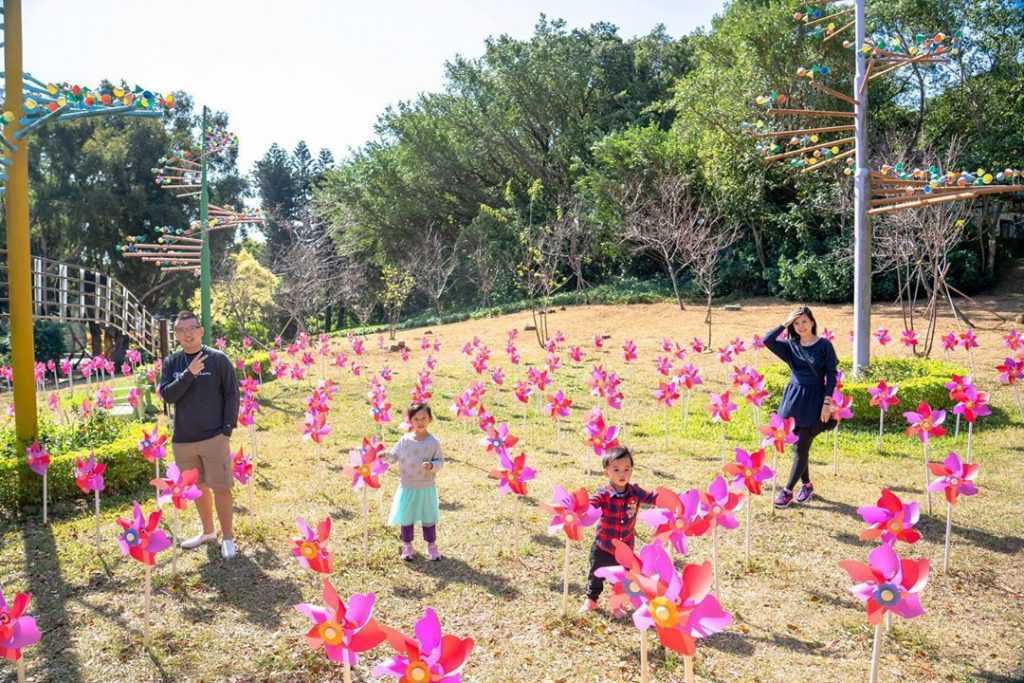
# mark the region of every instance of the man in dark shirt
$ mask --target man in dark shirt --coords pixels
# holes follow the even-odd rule
[[[174,326],[175,336],[182,348],[164,361],[159,393],[164,401],[175,405],[172,447],[176,465],[182,470],[198,469],[201,494],[196,503],[202,525],[201,534],[181,542],[181,548],[191,549],[216,540],[212,511],[215,504],[222,534],[221,553],[226,560],[237,554],[233,536],[233,479],[229,438],[237,422],[239,406],[239,391],[234,368],[225,354],[202,344],[203,328],[193,312],[184,311],[178,314]]]

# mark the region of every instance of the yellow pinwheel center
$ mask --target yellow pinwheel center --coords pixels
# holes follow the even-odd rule
[[[651,601],[650,606],[650,612],[656,625],[662,628],[671,628],[675,626],[679,619],[678,611],[675,605],[662,595]]]
[[[629,591],[635,594],[640,593],[641,589],[640,585],[636,581],[632,581],[629,585]]]
[[[685,524],[684,520],[681,519],[676,521],[675,526],[678,529],[683,529],[685,528]]]
[[[566,513],[564,516],[564,521],[568,523],[570,523],[574,521],[574,515],[571,513]]]
[[[343,631],[341,626],[337,622],[331,621],[326,621],[318,626],[318,634],[325,644],[335,646],[341,644],[343,637]]]
[[[715,515],[719,514],[723,511],[722,510],[721,506],[717,505],[715,505],[712,510]]]
[[[405,680],[415,683],[429,681],[430,677],[429,670],[426,665],[422,660],[414,660],[408,665],[405,676]]]
[[[316,557],[318,553],[318,549],[315,543],[305,541],[300,546],[300,554],[307,559],[312,559]]]
[[[957,486],[959,483],[959,479],[956,477],[952,477],[948,480],[952,486]]]
[[[745,477],[752,477],[753,475],[753,470],[749,468],[746,468],[744,472]]]
[[[360,466],[359,470],[359,474],[364,478],[368,478],[370,475],[370,466],[364,464],[364,465]]]
[[[903,528],[902,523],[898,520],[894,520],[890,523],[889,528],[894,532],[900,532]]]

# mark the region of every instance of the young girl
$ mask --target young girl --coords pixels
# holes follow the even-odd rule
[[[797,440],[794,446],[794,460],[788,483],[777,494],[774,505],[778,507],[787,507],[794,501],[793,488],[799,479],[803,484],[795,499],[800,504],[812,498],[813,488],[809,473],[809,450],[814,439],[820,433],[835,426],[832,416],[831,397],[836,385],[838,360],[831,342],[817,336],[816,321],[809,307],[801,306],[793,310],[784,323],[767,332],[764,338],[766,347],[789,366],[792,374],[784,393],[778,413],[782,418],[794,417]],[[776,339],[785,327],[789,338],[785,341]]]
[[[437,471],[443,466],[443,457],[438,440],[427,431],[433,418],[430,406],[425,403],[414,403],[406,411],[406,419],[412,426],[412,431],[404,435],[385,457],[393,464],[397,463],[399,467],[400,485],[393,500],[388,524],[400,526],[402,543],[401,558],[407,562],[413,559],[414,524],[421,523],[424,540],[428,543],[428,554],[431,561],[442,559],[436,544],[436,525],[439,518],[439,507],[435,479]]]

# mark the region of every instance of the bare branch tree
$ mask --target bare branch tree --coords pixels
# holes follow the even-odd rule
[[[344,288],[349,285],[344,274],[344,259],[337,251],[335,243],[326,232],[314,226],[293,230],[293,240],[290,246],[278,254],[272,265],[272,271],[281,279],[274,303],[290,317],[289,322],[295,321],[301,331],[306,331],[306,321],[330,305],[336,304],[340,299]]]
[[[713,293],[719,282],[721,276],[719,266],[728,248],[737,241],[740,233],[737,225],[724,223],[720,212],[709,200],[696,210],[698,214],[687,226],[681,238],[685,255],[684,259],[688,264],[694,280],[706,296],[705,322],[708,331],[707,346],[712,346],[712,307]]]
[[[457,265],[460,242],[458,237],[452,241],[447,241],[438,230],[430,226],[420,248],[404,265],[415,278],[415,286],[430,298],[435,308],[439,322],[442,315],[442,297],[452,283],[452,276]]]
[[[565,226],[556,221],[533,227],[521,232],[519,236],[521,249],[520,257],[516,272],[526,291],[531,304],[531,312],[538,344],[543,348],[547,344],[548,334],[547,315],[550,297],[567,282],[568,278],[562,273],[561,266],[565,259],[565,234],[560,230]]]
[[[560,224],[556,230],[564,235],[565,247],[565,259],[576,279],[576,291],[583,291],[588,285],[583,276],[583,268],[589,260],[592,254],[594,245],[594,226],[590,225],[585,218],[582,199],[577,194],[570,194],[559,201],[556,221]]]

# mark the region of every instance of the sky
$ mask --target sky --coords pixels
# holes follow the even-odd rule
[[[646,34],[660,22],[674,38],[706,25],[721,8],[721,0],[433,0],[382,2],[295,0],[272,2],[260,0],[172,0],[160,2],[129,0],[23,0],[24,69],[44,82],[70,82],[93,86],[105,78],[162,92],[183,90],[194,96],[197,105],[229,112],[231,129],[240,137],[240,170],[247,174],[274,141],[290,150],[303,138],[314,154],[326,147],[339,159],[374,136],[373,124],[387,106],[442,87],[445,61],[458,54],[472,58],[482,54],[486,37],[504,34],[528,40],[541,13],[566,20],[571,28],[606,20],[617,26],[622,37]]]

